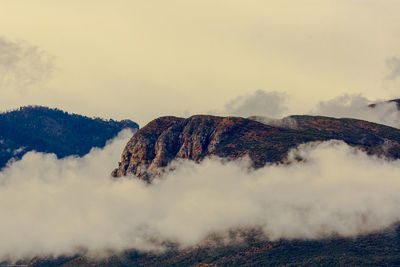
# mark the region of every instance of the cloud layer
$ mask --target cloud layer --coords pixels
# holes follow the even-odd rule
[[[303,145],[291,152],[288,164],[267,166],[255,171],[249,171],[247,159],[227,163],[217,159],[210,159],[198,164],[186,161],[174,162],[176,169],[150,186],[135,179],[126,178],[113,180],[107,175],[114,165],[131,133],[124,132],[102,150],[96,149],[83,158],[68,158],[59,160],[53,155],[31,152],[0,173],[0,212],[2,216],[0,223],[0,259],[27,257],[43,254],[61,255],[86,250],[91,252],[116,251],[128,248],[144,250],[160,249],[163,241],[177,242],[182,246],[190,246],[202,241],[210,234],[237,228],[260,227],[268,239],[291,238],[319,238],[334,235],[351,236],[384,228],[399,220],[400,184],[398,177],[400,161],[389,162],[382,159],[369,156],[342,143],[335,141]],[[295,160],[299,155],[308,161],[300,163]]]

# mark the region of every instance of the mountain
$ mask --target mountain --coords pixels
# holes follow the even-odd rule
[[[318,116],[290,116],[281,120],[265,121],[256,117],[249,118],[197,115],[189,118],[163,117],[154,120],[135,133],[124,149],[118,168],[112,172],[112,176],[119,177],[132,174],[148,182],[153,178],[165,171],[169,163],[175,159],[186,159],[198,162],[207,157],[214,156],[234,159],[247,155],[252,159],[254,168],[259,168],[270,162],[284,162],[288,151],[300,144],[312,141],[341,140],[370,154],[380,155],[395,159],[400,158],[400,129],[356,119],[340,119]],[[215,240],[216,246],[199,245],[180,250],[171,245],[164,253],[140,252],[131,249],[102,259],[93,259],[83,254],[53,258],[40,257],[15,263],[34,267],[45,266],[176,266],[336,266],[400,266],[400,225],[395,226],[376,233],[350,238],[333,237],[328,239],[316,240],[289,240],[267,241],[262,234],[252,230],[241,235],[238,239],[245,239],[243,243],[233,242],[228,244]],[[106,129],[137,125],[131,122],[119,122],[88,118],[42,107],[28,107],[5,114],[14,119],[14,132],[34,131],[37,136],[46,135],[49,142],[61,143],[60,148],[67,143],[60,142],[86,138],[92,142]],[[87,137],[83,129],[93,123],[101,126],[89,128]],[[0,266],[9,266],[9,262],[3,262]],[[59,114],[52,118],[49,114]],[[24,130],[17,131],[22,125]]]
[[[188,118],[162,117],[154,120],[135,133],[123,151],[120,166],[111,173],[117,177],[132,174],[150,183],[152,177],[159,175],[172,160],[180,158],[198,161],[210,156],[216,156],[234,159],[247,154],[254,162],[254,167],[258,168],[269,162],[283,162],[289,149],[299,144],[311,141],[321,141],[335,139],[342,140],[352,146],[358,147],[372,154],[382,155],[392,158],[400,158],[400,130],[395,128],[355,119],[339,119],[317,116],[292,116],[279,120],[262,123],[258,122],[259,118],[222,117],[199,115]],[[398,224],[390,228],[376,233],[350,238],[333,237],[328,239],[314,240],[289,240],[267,241],[256,230],[244,233],[241,237],[246,241],[242,243],[233,242],[228,244],[215,240],[216,246],[199,245],[181,250],[172,247],[163,253],[141,252],[130,250],[102,259],[92,259],[84,255],[67,256],[55,258],[37,258],[25,263],[32,267],[49,266],[207,266],[378,266],[400,266],[400,228]]]
[[[110,120],[105,120],[98,118],[91,118],[75,114],[71,114],[57,109],[52,109],[40,106],[28,106],[0,114],[0,168],[4,167],[11,158],[18,159],[22,157],[26,152],[34,150],[39,152],[54,153],[60,158],[72,155],[82,156],[86,154],[94,147],[104,147],[107,140],[116,136],[122,129],[126,128],[139,129],[138,125],[134,122],[129,120],[118,121]]]
[[[197,115],[186,119],[174,117],[162,117],[154,120],[135,133],[124,149],[119,166],[112,172],[111,176],[118,177],[132,174],[141,179],[149,182],[152,178],[162,173],[171,161],[175,159],[187,159],[199,162],[206,157],[213,156],[234,159],[247,155],[251,158],[255,168],[262,167],[267,163],[284,161],[288,151],[300,144],[312,141],[324,141],[334,139],[341,140],[352,146],[358,147],[371,154],[382,155],[392,158],[400,158],[400,130],[391,127],[356,119],[340,119],[318,116],[292,116],[267,124],[251,119],[236,117],[222,117],[203,115]]]

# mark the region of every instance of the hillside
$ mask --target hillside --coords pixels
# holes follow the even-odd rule
[[[163,172],[165,167],[174,159],[188,159],[196,161],[200,161],[206,157],[215,156],[234,159],[248,155],[252,160],[255,168],[262,167],[267,163],[284,161],[288,151],[299,144],[314,141],[324,141],[333,139],[342,140],[348,144],[362,149],[371,154],[382,155],[392,158],[400,158],[400,130],[391,127],[365,121],[353,119],[340,119],[318,116],[291,116],[275,123],[270,125],[253,120],[237,117],[222,117],[198,115],[186,119],[174,117],[162,117],[154,120],[137,132],[128,143],[123,152],[118,168],[112,172],[112,176],[119,177],[131,174],[147,181]]]
[[[54,153],[60,158],[72,155],[82,156],[87,153],[94,147],[104,147],[106,141],[116,136],[122,129],[126,128],[139,129],[138,125],[134,122],[127,120],[122,121],[106,120],[95,118],[91,118],[75,114],[70,114],[61,110],[38,106],[27,106],[16,110],[0,114],[0,168],[4,167],[11,158],[20,159],[26,152],[34,150],[39,152]]]
[[[212,246],[198,246],[181,251],[172,249],[163,254],[147,253],[142,253],[135,251],[129,251],[100,260],[94,260],[84,256],[78,255],[70,257],[48,258],[36,258],[27,265],[31,267],[43,267],[58,266],[67,267],[90,266],[96,267],[127,266],[400,266],[400,228],[396,227],[393,229],[378,233],[352,238],[336,238],[321,240],[295,240],[291,241],[283,240],[272,242],[260,240],[255,236],[249,236],[244,244]]]

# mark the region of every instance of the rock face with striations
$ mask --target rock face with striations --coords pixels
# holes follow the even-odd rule
[[[134,175],[149,182],[153,176],[160,175],[168,164],[175,159],[187,159],[199,162],[206,157],[213,156],[235,159],[246,155],[250,157],[255,168],[261,167],[270,162],[282,162],[290,149],[302,143],[313,141],[324,141],[334,139],[342,140],[350,145],[359,147],[371,154],[382,154],[394,158],[400,158],[400,130],[398,129],[365,121],[352,119],[339,119],[317,116],[293,116],[283,119],[284,122],[290,121],[293,127],[289,127],[285,123],[281,127],[278,122],[270,125],[253,120],[237,117],[222,117],[202,115],[197,115],[186,119],[174,117],[162,117],[154,120],[135,133],[124,149],[118,168],[111,173],[114,178],[129,175]]]

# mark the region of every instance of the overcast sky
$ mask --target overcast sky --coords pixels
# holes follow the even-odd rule
[[[238,96],[252,93],[258,90],[271,91],[288,96],[289,113],[303,113],[318,103],[346,93],[362,95],[370,99],[400,98],[400,1],[388,0],[331,0],[227,1],[213,0],[191,1],[184,0],[108,1],[2,0],[0,6],[0,109],[4,110],[30,104],[47,105],[86,115],[120,119],[129,118],[143,124],[158,116],[203,113],[223,107]]]

